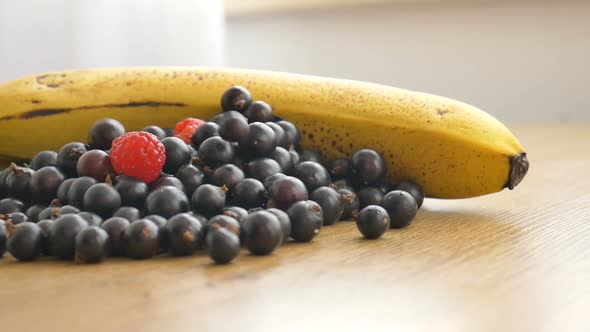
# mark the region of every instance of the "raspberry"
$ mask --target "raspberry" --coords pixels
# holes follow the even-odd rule
[[[199,119],[193,118],[187,118],[177,123],[174,132],[175,136],[183,140],[186,144],[191,144],[190,138],[200,125],[204,123],[204,121]]]
[[[148,184],[157,179],[161,172],[166,159],[166,153],[164,145],[158,139],[155,135],[145,132],[129,132],[115,139],[112,144],[110,155],[113,168],[117,174],[124,174],[128,176],[140,179]]]

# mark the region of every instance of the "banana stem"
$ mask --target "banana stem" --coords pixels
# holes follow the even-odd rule
[[[525,176],[529,168],[529,162],[526,156],[526,152],[523,152],[514,156],[510,158],[511,167],[510,168],[509,177],[505,187],[507,187],[511,190],[515,188],[521,181]]]

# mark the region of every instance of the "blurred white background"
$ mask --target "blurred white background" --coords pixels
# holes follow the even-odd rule
[[[127,0],[85,1],[0,0],[0,80],[12,79],[25,74],[55,69],[123,65],[178,65],[227,66],[277,70],[370,81],[449,96],[474,104],[509,123],[590,122],[590,2],[582,0],[516,0],[510,1],[476,0],[305,0],[288,2],[281,0],[226,0],[228,16],[224,16],[224,3],[219,0]],[[349,4],[357,2],[379,2],[379,4]]]

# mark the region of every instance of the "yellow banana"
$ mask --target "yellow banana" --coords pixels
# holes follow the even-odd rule
[[[211,118],[220,111],[220,95],[232,85],[243,85],[251,91],[255,99],[265,100],[272,105],[275,115],[293,122],[302,130],[302,147],[320,150],[326,159],[349,157],[357,149],[370,147],[383,153],[387,163],[389,180],[411,179],[422,185],[427,196],[441,198],[463,198],[491,193],[516,186],[526,174],[528,163],[523,148],[509,130],[490,115],[472,106],[447,98],[369,83],[265,71],[228,69],[169,67],[150,68],[123,68],[67,71],[35,75],[0,84],[0,158],[29,158],[39,150],[48,149],[58,150],[63,144],[72,141],[86,141],[86,135],[93,122],[99,118],[112,117],[122,122],[128,130],[139,130],[150,123],[169,128],[185,117]]]

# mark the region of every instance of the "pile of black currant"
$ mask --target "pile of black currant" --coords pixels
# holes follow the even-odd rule
[[[275,117],[270,106],[262,101],[252,102],[251,93],[241,86],[233,86],[221,98],[222,112],[207,123],[193,118],[194,131],[183,137],[173,130],[150,126],[142,130],[156,136],[165,149],[165,162],[159,177],[150,183],[114,171],[110,156],[112,141],[126,133],[123,125],[114,119],[104,119],[95,123],[90,131],[88,144],[76,142],[65,144],[59,152],[41,151],[27,164],[20,166],[14,163],[0,172],[0,258],[7,249],[16,260],[31,261],[42,255],[75,260],[79,263],[101,262],[106,256],[124,256],[143,260],[165,252],[176,256],[193,255],[203,248],[216,263],[228,263],[238,256],[243,246],[256,255],[267,255],[290,239],[299,242],[310,242],[320,231],[323,226],[332,225],[341,220],[355,219],[360,232],[368,239],[380,238],[388,228],[401,228],[410,224],[423,200],[423,193],[419,186],[409,181],[403,181],[394,185],[385,181],[386,165],[382,155],[371,149],[358,150],[348,159],[325,161],[318,151],[300,149],[300,132],[293,124]],[[139,160],[137,168],[150,167]]]

